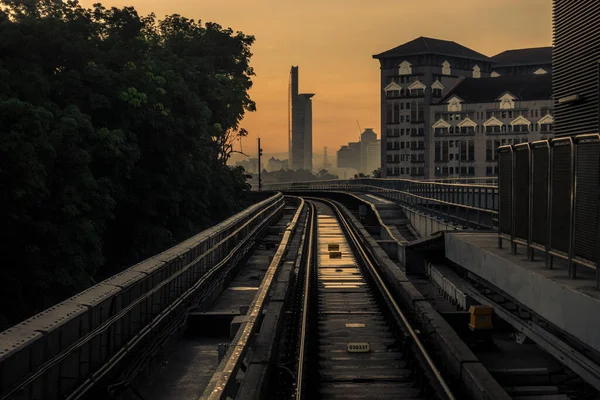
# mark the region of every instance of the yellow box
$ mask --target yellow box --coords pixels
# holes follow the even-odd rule
[[[470,329],[475,330],[488,330],[493,329],[492,321],[493,309],[492,307],[481,305],[477,305],[475,306],[471,306],[469,310],[470,314],[470,321],[469,325]]]
[[[332,251],[334,252],[329,252],[329,258],[332,259],[341,259],[342,257],[342,253],[338,251]]]

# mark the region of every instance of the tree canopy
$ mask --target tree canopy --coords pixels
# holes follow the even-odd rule
[[[175,14],[158,21],[154,15],[140,16],[133,7],[107,8],[98,3],[88,10],[72,0],[0,0],[0,207],[0,240],[4,252],[0,275],[0,328],[5,327],[49,306],[119,270],[185,239],[247,205],[243,193],[249,189],[242,169],[226,166],[235,137],[248,133],[239,126],[244,113],[256,109],[248,94],[254,73],[249,64],[254,37],[211,23],[204,24]]]

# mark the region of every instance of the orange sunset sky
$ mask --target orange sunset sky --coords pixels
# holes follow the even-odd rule
[[[246,116],[242,124],[251,133],[244,141],[244,151],[254,157],[256,153],[256,138],[260,135],[265,155],[287,151],[287,97],[289,72],[291,65],[298,65],[300,74],[300,92],[317,93],[313,99],[313,153],[322,154],[324,145],[332,157],[342,144],[356,140],[359,134],[357,120],[362,128],[371,127],[380,137],[379,63],[371,56],[421,36],[452,40],[490,57],[509,48],[551,46],[551,0],[543,0],[273,0],[109,0],[101,2],[106,6],[134,6],[141,14],[156,13],[157,17],[175,13],[198,20],[214,22],[256,36],[251,63],[256,73],[250,97],[257,103],[257,111]],[[322,159],[316,156],[313,161],[316,168]],[[95,1],[82,1],[82,5],[91,6]]]

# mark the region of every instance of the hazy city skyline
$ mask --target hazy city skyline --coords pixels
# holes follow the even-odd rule
[[[244,149],[251,157],[255,152],[256,137],[260,136],[265,153],[287,152],[287,101],[289,70],[291,65],[299,65],[302,71],[300,84],[305,92],[319,92],[313,103],[313,152],[320,152],[327,145],[332,153],[345,143],[357,140],[360,133],[356,124],[359,119],[362,130],[371,126],[380,138],[380,64],[371,56],[422,36],[454,41],[490,57],[507,49],[547,46],[551,44],[551,2],[544,0],[506,0],[502,2],[491,2],[487,0],[459,0],[449,3],[441,0],[402,2],[383,0],[376,3],[356,0],[305,1],[301,3],[261,0],[259,4],[239,1],[206,0],[198,3],[179,0],[113,0],[104,2],[105,6],[133,6],[143,15],[153,12],[160,18],[167,14],[175,13],[204,22],[213,22],[256,37],[251,63],[256,73],[250,95],[257,104],[257,111],[246,116],[241,125],[251,133],[244,141]],[[88,0],[80,2],[89,7],[95,2]]]

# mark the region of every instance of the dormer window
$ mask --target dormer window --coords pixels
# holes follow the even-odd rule
[[[403,61],[399,66],[399,70],[398,74],[401,75],[408,75],[412,74],[412,69],[411,64],[407,61]]]
[[[426,86],[418,80],[414,82],[407,88],[411,91],[410,92],[411,96],[423,96]]]
[[[386,97],[389,98],[399,97],[400,96],[401,88],[397,83],[393,82],[389,83],[384,89],[386,93]]]
[[[456,96],[452,96],[448,101],[448,111],[451,112],[460,112],[462,109],[461,99]]]
[[[451,73],[451,66],[450,64],[447,60],[442,63],[442,74],[445,75],[450,75]]]
[[[515,105],[514,100],[517,98],[508,92],[506,92],[496,100],[499,101],[499,108],[504,110],[513,109],[515,108]]]
[[[491,73],[491,77],[499,77],[501,76],[498,72],[494,71]]]
[[[534,73],[534,74],[539,75],[545,74],[549,73],[545,70],[546,69],[541,68],[537,69]]]
[[[473,78],[480,78],[481,76],[481,70],[479,66],[477,65],[476,64],[473,68]]]
[[[553,121],[553,116],[549,114],[546,114],[545,116],[541,118],[538,122],[540,129],[541,132],[549,132],[553,131],[553,125],[554,119]]]
[[[436,80],[432,85],[431,87],[432,89],[433,97],[441,97],[444,87],[439,81],[440,80]]]

